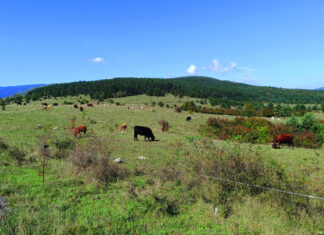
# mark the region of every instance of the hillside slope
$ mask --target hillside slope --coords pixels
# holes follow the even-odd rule
[[[136,95],[145,94],[152,96],[162,96],[168,93],[178,96],[186,96],[200,98],[212,98],[220,100],[245,101],[258,101],[290,103],[318,103],[324,100],[324,92],[298,89],[287,89],[271,87],[254,86],[245,84],[219,80],[208,77],[182,77],[170,79],[146,78],[118,78],[102,80],[87,82],[83,81],[70,83],[56,84],[38,88],[27,94],[34,100],[44,97],[49,96],[59,97],[63,96],[88,95],[95,99],[103,99]]]

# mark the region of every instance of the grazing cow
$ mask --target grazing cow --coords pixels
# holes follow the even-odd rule
[[[78,105],[76,104],[74,104],[74,109],[78,109]]]
[[[58,106],[58,103],[53,103],[53,106]]]
[[[85,126],[80,126],[76,128],[75,127],[74,134],[75,137],[82,132],[83,132],[85,135],[87,131],[87,127]]]
[[[191,119],[192,119],[189,115],[186,119],[187,123],[189,121],[191,121]]]
[[[87,103],[87,107],[94,107],[93,104],[89,103],[88,105]]]
[[[43,105],[42,110],[47,110],[48,106],[44,106]]]
[[[84,110],[82,106],[80,106],[79,109],[82,113]]]
[[[277,135],[273,143],[272,147],[275,149],[277,149],[279,144],[286,143],[290,146],[293,146],[293,136],[290,134],[280,134],[282,135]]]
[[[155,136],[153,134],[151,129],[147,127],[139,126],[135,126],[134,129],[134,140],[138,141],[137,136],[138,135],[144,135],[145,137],[145,141],[146,139],[147,138],[152,140],[150,141],[154,141],[155,140]]]
[[[127,124],[126,123],[122,123],[124,124],[121,124],[120,129],[121,132],[123,130],[124,132],[127,128]]]
[[[51,109],[52,107],[52,105],[49,105],[48,104],[47,109]]]

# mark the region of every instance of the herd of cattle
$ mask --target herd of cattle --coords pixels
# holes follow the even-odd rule
[[[153,141],[155,141],[155,137],[152,131],[149,127],[141,126],[135,126],[134,129],[134,141],[138,141],[137,135],[145,136],[144,137],[145,141],[147,139]],[[288,146],[293,146],[293,135],[289,134],[279,134],[281,135],[277,135],[273,142],[272,147],[275,149],[280,148],[281,143],[282,144],[288,144]],[[86,134],[87,130],[87,126],[79,126],[74,129],[74,136],[76,137],[82,133]],[[51,105],[46,104],[48,103],[42,103],[43,107],[42,109],[45,110],[50,109],[55,106],[58,106],[58,103],[54,103]],[[79,109],[82,113],[84,110],[83,106],[78,106],[77,104],[73,104],[74,109]],[[120,126],[120,131],[124,131],[127,129],[127,125],[128,124],[124,123]],[[186,119],[187,122],[191,121],[192,118],[189,115]],[[90,107],[94,107],[93,104],[89,103],[85,106]]]

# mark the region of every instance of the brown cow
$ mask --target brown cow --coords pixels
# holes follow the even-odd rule
[[[75,137],[82,132],[83,132],[85,135],[87,131],[87,127],[85,126],[80,126],[76,128],[75,127],[74,134]]]
[[[87,103],[87,107],[94,107],[93,104],[89,103],[88,105]]]
[[[47,110],[47,106],[43,106],[42,109],[43,110]]]
[[[53,106],[58,106],[58,103],[53,103]]]
[[[82,113],[84,110],[82,106],[80,106],[79,109]]]
[[[120,126],[120,131],[123,131],[121,130],[125,131],[127,129],[127,125],[128,124],[124,123]]]
[[[273,143],[272,147],[275,149],[279,148],[278,147],[277,145],[279,145],[283,143],[287,143],[289,147],[290,146],[293,146],[293,135],[289,134],[280,134],[282,135],[277,135]]]

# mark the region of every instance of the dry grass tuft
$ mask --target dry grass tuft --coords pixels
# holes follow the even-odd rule
[[[161,120],[159,121],[158,122],[160,126],[161,124],[161,128],[162,132],[167,132],[171,127],[168,122],[164,121],[165,120]]]
[[[88,143],[84,144],[78,143],[73,151],[71,151],[70,158],[71,162],[75,167],[78,172],[87,172],[93,177],[101,183],[106,184],[117,181],[118,179],[122,179],[128,176],[128,172],[125,167],[118,163],[112,162],[110,158],[111,153],[105,142],[104,144],[101,139],[97,137],[92,137]]]

